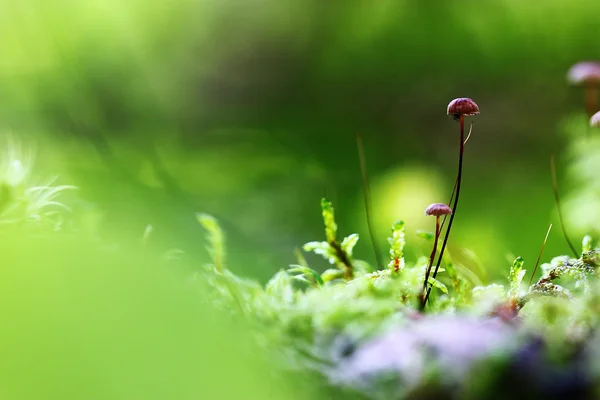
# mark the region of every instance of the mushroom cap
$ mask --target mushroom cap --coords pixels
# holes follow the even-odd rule
[[[473,100],[469,98],[456,98],[449,103],[447,109],[447,115],[451,115],[455,117],[462,116],[470,116],[479,114],[479,108],[477,104]]]
[[[592,61],[585,61],[574,64],[568,71],[567,74],[567,80],[570,84],[574,85],[593,84],[600,84],[600,62]]]
[[[427,207],[425,211],[425,215],[429,216],[433,215],[434,216],[448,215],[452,214],[452,210],[451,209],[448,205],[441,203],[433,203]]]
[[[596,128],[600,128],[600,111],[598,112],[596,112],[590,119],[590,126]]]

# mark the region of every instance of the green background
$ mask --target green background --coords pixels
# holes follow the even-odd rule
[[[373,261],[366,230],[355,135],[359,131],[364,137],[381,253],[386,251],[384,240],[394,219],[406,220],[412,254],[426,253],[426,244],[410,233],[418,229],[433,229],[433,222],[421,216],[428,203],[447,201],[454,181],[458,149],[458,126],[445,113],[446,104],[455,97],[471,97],[480,105],[481,115],[473,118],[475,130],[466,150],[463,190],[450,248],[458,259],[463,249],[473,249],[492,279],[506,274],[507,254],[522,255],[529,264],[535,259],[548,224],[555,221],[549,169],[549,154],[556,151],[560,176],[562,148],[561,123],[569,114],[582,112],[582,91],[566,86],[565,73],[573,62],[598,56],[599,4],[595,1],[548,1],[538,4],[508,0],[492,2],[350,1],[329,4],[321,1],[219,1],[123,2],[95,0],[93,1],[3,1],[0,11],[0,118],[2,130],[37,147],[38,174],[60,173],[62,182],[79,185],[75,212],[89,214],[109,239],[139,235],[152,223],[157,246],[179,246],[191,251],[200,248],[201,232],[193,217],[196,211],[212,213],[223,222],[229,235],[233,270],[262,279],[293,260],[292,248],[321,237],[318,200],[325,195],[335,203],[342,234],[361,233],[357,256]],[[568,251],[556,228],[548,239],[548,255]]]
[[[362,239],[355,250],[356,257],[374,261],[366,226],[355,134],[361,132],[365,144],[379,249],[385,256],[385,238],[396,218],[406,220],[409,258],[427,253],[429,245],[415,235],[417,229],[433,230],[433,221],[422,214],[429,203],[448,201],[456,172],[459,126],[446,115],[446,105],[455,97],[471,97],[480,105],[481,115],[472,118],[475,129],[466,149],[463,188],[449,248],[456,259],[476,271],[485,281],[504,279],[513,256],[522,255],[529,267],[534,263],[549,222],[556,223],[546,248],[546,258],[569,252],[556,221],[549,165],[550,152],[556,152],[561,190],[567,193],[574,185],[562,177],[566,170],[564,122],[583,113],[583,91],[566,85],[566,71],[574,62],[600,57],[600,1],[532,1],[504,0],[494,2],[393,0],[328,2],[320,0],[288,1],[263,0],[83,1],[0,1],[0,133],[35,151],[34,178],[41,182],[56,174],[60,183],[77,185],[80,190],[62,199],[74,209],[69,224],[120,250],[111,260],[82,245],[80,240],[36,243],[17,235],[5,241],[1,297],[8,311],[1,345],[5,347],[0,397],[13,398],[162,398],[168,394],[182,399],[217,393],[216,398],[234,398],[252,393],[258,398],[290,398],[288,388],[275,386],[260,360],[250,365],[230,343],[241,343],[223,323],[208,324],[210,312],[170,285],[188,275],[189,271],[163,272],[138,246],[147,225],[153,225],[149,243],[154,255],[176,246],[192,256],[194,268],[207,261],[202,232],[194,213],[206,211],[219,219],[227,233],[229,266],[240,275],[264,279],[294,261],[294,248],[323,237],[319,200],[325,195],[334,203],[341,234],[359,233]],[[327,267],[321,259],[308,257],[312,267],[320,271]],[[578,247],[583,233],[573,227],[573,239]],[[137,328],[121,336],[118,327],[133,326]],[[162,362],[168,374],[152,369]],[[147,348],[159,348],[155,358]]]

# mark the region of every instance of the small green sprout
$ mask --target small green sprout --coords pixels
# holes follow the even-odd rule
[[[198,213],[196,217],[199,223],[203,226],[207,233],[207,238],[208,244],[206,248],[211,258],[215,270],[221,273],[225,270],[225,265],[224,234],[216,219],[210,215],[203,213]]]
[[[389,254],[391,259],[388,265],[389,269],[395,272],[399,272],[403,270],[405,266],[404,253],[404,247],[406,243],[405,238],[405,225],[404,221],[398,220],[393,224],[392,229],[392,236],[388,238],[388,242],[390,246]]]
[[[509,293],[509,297],[514,298],[519,296],[523,279],[527,271],[523,267],[524,261],[521,257],[517,257],[514,261],[510,269],[509,278],[510,286]]]
[[[587,253],[591,251],[592,250],[594,245],[592,237],[589,235],[585,235],[582,241],[582,253]]]
[[[307,283],[310,287],[317,288],[325,284],[320,274],[319,273],[308,267],[300,265],[291,265],[287,272],[289,274],[291,274],[292,278],[299,281]]]
[[[303,250],[309,252],[311,251],[322,256],[331,264],[335,265],[344,272],[345,279],[352,279],[354,275],[354,267],[352,261],[352,255],[353,249],[359,238],[358,234],[352,234],[343,239],[340,244],[337,240],[337,225],[335,221],[334,210],[332,203],[323,198],[321,202],[322,215],[325,227],[325,233],[326,241],[322,242],[315,241],[307,243],[303,246]]]

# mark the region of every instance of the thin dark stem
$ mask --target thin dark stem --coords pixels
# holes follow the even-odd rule
[[[436,228],[434,241],[433,248],[431,253],[425,275],[423,286],[423,292],[421,300],[421,310],[423,310],[426,304],[425,299],[427,293],[427,289],[428,281],[435,257],[436,252],[441,228],[440,227],[440,217],[436,215]]]
[[[538,267],[548,238],[550,232],[552,228],[552,224],[550,224],[540,250],[534,269],[533,269],[531,277],[530,276],[529,286],[531,286],[533,278]]]
[[[344,266],[344,276],[349,280],[353,278],[354,274],[354,270],[353,265],[347,253],[342,249],[341,244],[334,239],[328,242],[328,243],[334,250],[339,262]]]
[[[551,174],[553,187],[553,191],[556,205],[560,224],[563,235],[568,245],[576,258],[579,258],[579,255],[571,241],[568,236],[564,222],[561,209],[560,197],[559,197],[554,158],[554,154],[551,154],[550,164],[551,168]]]
[[[458,181],[458,180],[459,179],[455,180],[455,184],[451,195],[449,200],[447,204],[451,207],[453,206],[454,196],[455,194]],[[445,224],[446,220],[448,216],[446,215],[445,214],[441,224],[440,230],[442,230]]]
[[[448,227],[446,231],[444,239],[432,278],[435,279],[440,266],[447,243],[451,229],[453,221],[455,217],[457,208],[461,185],[462,171],[464,148],[464,117],[462,114],[460,117],[460,149],[459,156],[458,171],[456,183],[456,194],[452,211],[449,222]],[[426,304],[428,299],[431,292],[431,288],[430,286],[425,297],[424,302]]]
[[[366,166],[366,158],[364,152],[364,148],[361,135],[357,132],[357,144],[360,164],[361,170],[365,207],[366,219],[369,232],[378,269],[383,268],[383,261],[377,247],[377,242],[372,222],[372,214],[371,195]]]
[[[454,196],[456,189],[458,181],[458,176],[456,180],[455,179],[455,184],[449,200],[447,204],[451,207],[452,207]],[[469,132],[466,139],[464,141],[464,145],[466,145],[466,144],[469,139],[471,135],[473,126],[473,122],[471,120]],[[444,215],[440,229],[443,229],[444,226],[446,221],[447,215]]]

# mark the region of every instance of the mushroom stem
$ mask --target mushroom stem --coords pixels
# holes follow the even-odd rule
[[[450,198],[448,202],[448,205],[452,205],[456,188],[458,181],[458,176],[456,180],[455,179],[455,184],[452,191]],[[466,139],[464,140],[464,144],[465,146],[470,137],[472,132],[473,123],[471,120],[469,132]],[[441,224],[440,231],[444,226],[446,221],[447,215],[444,215],[444,217]]]
[[[458,179],[456,179],[455,182],[450,198],[448,202],[448,205],[452,206],[453,204],[454,196],[456,191],[456,187],[458,182]],[[447,219],[448,215],[444,215],[444,217],[442,220],[440,228],[440,232],[443,229]]]
[[[426,302],[426,298],[428,281],[433,264],[435,256],[437,249],[438,242],[441,229],[440,228],[440,217],[436,215],[436,227],[433,248],[429,260],[424,280],[423,287],[423,292],[421,300],[421,310],[425,309]]]
[[[461,185],[462,171],[464,148],[464,115],[460,115],[460,146],[458,170],[456,185],[456,193],[453,206],[452,211],[444,239],[432,278],[435,278],[439,269],[447,243],[457,208]],[[432,288],[430,286],[424,298],[424,305],[426,305],[428,299]]]
[[[590,83],[586,84],[584,89],[585,95],[585,103],[586,111],[589,117],[593,116],[598,110],[597,103],[598,92],[598,88],[593,84]]]

